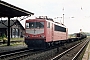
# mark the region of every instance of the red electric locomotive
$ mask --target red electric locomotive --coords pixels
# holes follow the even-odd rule
[[[67,28],[62,24],[58,23],[56,23],[53,21],[54,20],[46,17],[41,18],[43,17],[38,17],[40,18],[26,20],[25,27],[25,42],[28,47],[28,48],[33,49],[43,48],[47,47],[47,46],[52,44],[56,42],[60,42],[64,40],[67,40],[68,34]]]

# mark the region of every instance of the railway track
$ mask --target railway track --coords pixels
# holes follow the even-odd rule
[[[88,43],[90,41],[88,40],[81,42],[67,50],[59,54],[53,58],[49,60],[79,60],[78,57],[79,56],[81,52]]]
[[[37,51],[29,50],[28,48],[24,48],[26,49],[23,49],[12,51],[0,53],[0,60],[13,60],[20,59],[20,58],[28,56],[39,53],[41,51]]]
[[[32,50],[34,49],[30,50],[28,48],[24,48],[26,49],[23,49],[12,51],[0,53],[0,60],[21,60],[19,59],[23,60],[21,58],[25,59],[26,58],[29,56],[31,56],[39,54],[48,50],[49,49],[41,50]]]
[[[33,60],[34,59],[35,60],[54,60],[52,57],[56,58],[53,56],[56,56],[56,54],[61,53],[61,52],[66,50],[72,46],[78,43],[81,44],[79,42],[83,41],[82,39],[81,41],[77,41],[72,43],[68,43],[63,46],[56,46],[58,47],[55,46],[54,48],[50,48],[45,50],[35,50],[37,51],[33,50],[24,49],[16,51],[15,51],[4,53],[0,53],[0,60],[21,60],[19,59],[24,60],[30,60],[28,59]],[[63,53],[63,55],[64,55],[64,54]],[[51,58],[52,58],[53,59],[51,59]]]
[[[55,56],[59,53],[61,53],[66,50],[70,48],[72,46],[76,45],[76,44],[81,42],[85,40],[80,40],[82,41],[71,42],[73,43],[68,43],[63,46],[59,46],[55,47],[54,48],[43,52],[35,55],[30,56],[27,58],[23,60],[51,60],[51,58]]]

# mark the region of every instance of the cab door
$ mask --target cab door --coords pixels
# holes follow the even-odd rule
[[[54,34],[54,29],[53,22],[51,28],[52,34],[52,38],[51,36],[53,42]]]
[[[53,28],[53,23],[49,22],[47,22],[47,39],[46,37],[47,42],[52,42],[54,37],[53,34],[54,36],[53,31],[54,33]]]

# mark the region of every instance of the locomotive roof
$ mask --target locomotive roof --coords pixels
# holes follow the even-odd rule
[[[48,20],[53,21],[53,19],[51,18],[42,18],[40,17],[35,19],[39,19]]]
[[[56,25],[62,26],[63,27],[67,27],[63,24],[58,22],[54,22],[54,20],[49,18],[50,19],[43,19],[45,20],[55,24]]]
[[[58,22],[56,22],[49,20],[45,20],[55,24],[56,25],[64,27],[67,27],[63,24]]]
[[[37,18],[33,19],[28,19],[31,20],[45,20],[49,22],[54,23],[54,24],[59,26],[66,27],[64,24],[58,22],[54,22],[54,20],[50,18],[46,19],[47,18]],[[27,20],[26,19],[26,21],[27,21]]]
[[[58,24],[65,26],[64,24],[58,22],[54,22],[55,21],[51,18],[46,17],[48,16],[38,16],[40,17],[35,19],[43,19],[51,21]]]

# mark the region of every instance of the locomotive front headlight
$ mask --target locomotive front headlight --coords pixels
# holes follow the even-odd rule
[[[30,38],[30,36],[29,35],[25,35],[25,38]]]
[[[29,36],[25,35],[25,39],[26,38]]]
[[[45,38],[45,35],[41,35],[42,38]]]

